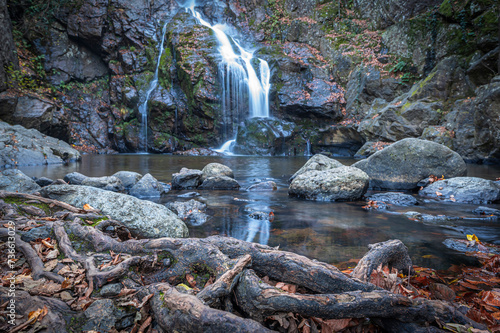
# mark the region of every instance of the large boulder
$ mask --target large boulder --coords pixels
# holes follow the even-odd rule
[[[352,165],[364,171],[370,176],[370,187],[379,190],[408,190],[415,189],[419,181],[432,175],[443,176],[446,178],[465,176],[467,171],[465,162],[459,155],[448,148],[440,144],[420,139],[408,138],[397,142],[382,150],[374,154],[367,159],[358,162]]]
[[[202,182],[201,178],[202,180],[203,172],[196,169],[192,169],[182,168],[179,172],[172,175],[172,189],[196,189]]]
[[[43,188],[41,191],[42,196],[65,202],[76,207],[82,207],[87,204],[116,220],[120,221],[134,234],[149,238],[170,237],[188,237],[188,230],[184,222],[180,219],[166,207],[149,201],[141,200],[131,196],[123,194],[86,186],[60,185],[52,185]]]
[[[290,176],[289,182],[291,182],[298,176],[306,172],[314,170],[321,171],[337,168],[343,166],[343,164],[322,154],[316,154],[309,159],[291,178]]]
[[[164,190],[163,186],[158,180],[148,173],[149,174],[144,175],[141,180],[130,189],[129,194],[136,197],[140,198],[145,197],[160,197]]]
[[[449,201],[465,203],[484,204],[500,200],[500,186],[493,181],[475,177],[456,177],[437,181],[419,191],[419,195],[429,197],[435,197]]]
[[[124,190],[124,186],[119,178],[112,176],[105,176],[103,177],[87,177],[81,181],[81,185],[94,187],[102,189],[109,191],[117,192],[121,192]]]
[[[205,180],[206,178],[218,176],[226,176],[232,178],[234,178],[234,174],[232,170],[228,167],[222,164],[218,163],[211,163],[207,165],[202,169],[203,176],[202,174],[202,180]]]
[[[345,201],[356,200],[362,197],[366,192],[369,182],[369,178],[367,174],[361,170],[353,167],[345,166],[324,170],[311,170],[298,175],[291,183],[288,191],[289,195],[309,200],[326,201]]]
[[[27,129],[19,125],[12,126],[4,122],[0,121],[0,167],[31,165],[41,165],[62,163],[81,159],[80,153],[65,142],[45,135],[34,129]]]
[[[0,190],[12,192],[29,193],[33,193],[38,191],[42,188],[32,179],[19,170],[15,169],[8,169],[0,172]]]

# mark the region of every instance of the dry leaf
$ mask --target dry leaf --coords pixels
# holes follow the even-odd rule
[[[54,249],[54,245],[53,245],[46,240],[42,239],[41,241],[44,246],[51,249]]]
[[[52,259],[56,259],[58,257],[59,253],[60,252],[56,249],[49,251],[46,256],[45,258],[49,260]]]
[[[475,234],[471,235],[468,235],[466,236],[468,241],[474,241],[479,242],[479,240]]]
[[[57,265],[59,263],[57,259],[53,259],[45,263],[44,267],[44,271],[52,271]]]
[[[435,192],[436,194],[436,196],[442,196],[442,193],[437,191]]]
[[[191,274],[186,274],[185,279],[186,277],[186,280],[189,284],[191,287],[195,287],[196,286],[196,282],[194,278]]]
[[[94,208],[88,204],[84,204],[83,209],[88,211],[89,210],[94,210]]]

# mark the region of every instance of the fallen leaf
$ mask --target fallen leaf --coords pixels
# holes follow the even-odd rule
[[[45,263],[44,267],[44,271],[52,271],[57,265],[59,263],[57,259],[53,259]]]
[[[466,236],[468,241],[474,241],[479,242],[479,240],[475,234],[471,235],[468,235]]]
[[[44,246],[51,249],[54,249],[54,245],[53,245],[46,240],[42,239],[41,241]]]
[[[86,210],[94,210],[94,208],[88,204],[84,204],[83,209]]]
[[[196,286],[196,282],[194,278],[191,274],[190,274],[189,273],[185,275],[186,280],[191,287],[195,287]]]
[[[58,257],[59,253],[60,252],[56,249],[49,251],[45,257],[45,258],[49,260],[52,259],[56,259]]]
[[[442,193],[437,191],[435,192],[437,196],[442,196]]]
[[[483,292],[483,294],[482,301],[491,306],[500,307],[500,289],[494,289],[490,291]]]

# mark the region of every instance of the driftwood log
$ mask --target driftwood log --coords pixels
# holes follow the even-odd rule
[[[0,219],[16,223],[18,230],[32,220],[51,229],[63,256],[79,264],[84,269],[87,282],[84,298],[91,302],[100,298],[91,292],[109,283],[122,282],[127,292],[128,304],[135,304],[143,319],[134,325],[132,332],[144,331],[150,326],[161,332],[271,332],[265,321],[271,316],[291,313],[306,317],[315,317],[325,319],[368,318],[384,330],[398,332],[440,331],[439,323],[455,323],[484,328],[466,317],[451,304],[437,301],[413,300],[401,295],[393,294],[367,282],[372,271],[384,263],[407,272],[411,265],[405,246],[398,240],[375,244],[354,270],[353,276],[346,275],[333,266],[292,253],[228,237],[214,236],[203,239],[186,238],[132,239],[125,240],[96,226],[83,222],[87,217],[100,217],[97,211],[86,212],[62,203],[32,195],[4,193],[0,197],[33,200],[50,205],[52,218],[43,220],[18,214],[20,204],[8,204],[0,200]],[[16,235],[16,248],[27,260],[34,280],[45,278],[61,283],[65,278],[55,272],[44,272],[42,260],[29,243]],[[295,285],[302,289],[303,293],[289,293],[267,283],[268,279]],[[69,310],[44,301],[51,314],[48,318],[53,321]],[[0,240],[7,241],[8,228],[0,228]],[[113,259],[114,264],[103,264],[102,258]],[[116,221],[105,225],[126,228]],[[23,300],[32,301],[26,294]],[[81,250],[82,243],[87,250]]]

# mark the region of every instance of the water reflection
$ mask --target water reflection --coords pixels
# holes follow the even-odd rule
[[[239,191],[199,191],[201,196],[194,199],[207,203],[210,219],[201,225],[189,227],[191,237],[204,237],[215,234],[226,235],[291,251],[326,262],[335,263],[363,256],[369,244],[397,238],[407,244],[411,256],[416,264],[437,268],[447,268],[451,263],[459,264],[469,259],[445,247],[441,242],[450,237],[463,238],[465,234],[475,233],[481,240],[500,243],[500,222],[458,220],[450,222],[444,227],[436,223],[423,223],[412,221],[401,215],[364,211],[361,207],[365,202],[333,203],[305,201],[287,197],[288,178],[305,163],[307,157],[256,157],[246,156],[224,157],[193,157],[158,155],[99,155],[84,157],[82,162],[77,164],[36,167],[20,167],[28,176],[47,177],[54,179],[61,178],[66,174],[75,171],[90,176],[111,175],[120,170],[136,171],[142,174],[150,173],[160,181],[170,182],[172,175],[183,167],[199,169],[212,162],[222,163],[233,169],[236,178],[243,188]],[[446,205],[429,202],[419,206],[408,208],[392,208],[393,213],[414,210],[436,215],[441,214],[461,216],[470,216],[474,205]],[[500,176],[500,166],[468,165],[468,175],[490,179]],[[243,189],[264,180],[272,180],[278,184],[278,191],[268,192],[248,192]],[[172,191],[156,201],[163,204],[174,201],[186,201],[190,198],[179,198],[179,195],[190,191]],[[260,211],[264,213],[274,212],[274,221],[252,219],[249,214]],[[348,165],[354,161],[342,158],[341,162]]]

